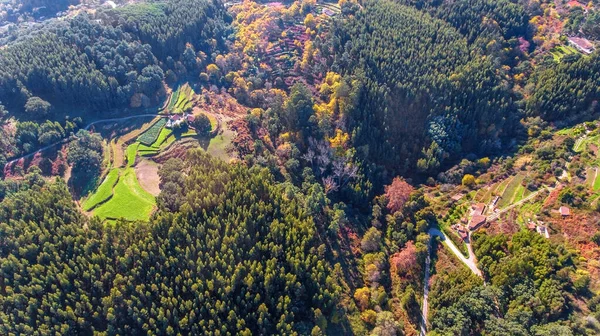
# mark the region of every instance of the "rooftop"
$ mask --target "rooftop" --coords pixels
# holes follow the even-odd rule
[[[575,45],[582,50],[586,50],[590,51],[594,49],[594,45],[587,39],[585,38],[573,37],[569,37],[569,42]]]
[[[469,230],[474,230],[486,222],[486,217],[481,215],[474,215],[471,220],[469,226]]]

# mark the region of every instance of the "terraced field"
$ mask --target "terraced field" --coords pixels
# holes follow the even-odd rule
[[[498,208],[502,209],[503,208],[513,203],[522,199],[525,192],[524,189],[525,189],[521,184],[521,183],[525,177],[525,174],[518,174],[509,181],[505,189],[502,194],[501,198],[498,204]]]
[[[165,118],[161,118],[156,122],[147,130],[139,136],[137,140],[142,144],[149,146],[151,146],[157,139],[166,123],[166,119]]]
[[[108,201],[97,207],[93,214],[103,219],[114,219],[123,218],[130,221],[139,220],[147,220],[152,212],[156,202],[154,197],[143,189],[140,185],[133,168],[127,168],[123,169],[119,169],[120,177],[118,182],[113,189],[113,196]]]
[[[119,178],[119,169],[112,169],[107,175],[102,183],[98,188],[95,193],[85,200],[82,206],[85,211],[90,211],[98,205],[112,197],[113,192],[113,188],[116,184]]]
[[[578,54],[579,52],[574,48],[570,46],[557,46],[550,50],[550,52],[552,55],[555,61],[561,61],[562,58],[568,55]]]
[[[167,109],[171,113],[176,113],[174,114],[182,113],[193,106],[192,100],[195,94],[192,88],[186,83],[186,84],[179,86],[176,91],[172,93],[171,99]]]

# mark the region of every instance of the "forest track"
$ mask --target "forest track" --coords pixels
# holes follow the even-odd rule
[[[466,258],[462,253],[454,244],[441,230],[434,228],[430,228],[428,232],[430,239],[428,245],[428,252],[426,260],[424,280],[424,293],[422,307],[422,311],[420,331],[420,336],[425,336],[427,332],[428,301],[429,291],[430,266],[431,262],[431,240],[436,236],[440,237],[441,242],[449,248],[455,256],[475,274],[480,277],[482,277],[482,273],[477,266],[477,262],[470,243],[467,245],[469,253],[469,258]]]
[[[38,153],[49,149],[72,140],[71,135],[56,142],[43,147],[35,151],[19,157],[13,158],[4,165],[3,169],[5,170],[13,164],[23,159],[26,159],[34,156]],[[93,126],[100,123],[124,121],[136,118],[147,117],[151,117],[162,116],[159,114],[143,114],[125,117],[117,118],[104,119],[95,121],[90,123],[81,129],[88,130]],[[75,138],[77,136],[72,136]]]

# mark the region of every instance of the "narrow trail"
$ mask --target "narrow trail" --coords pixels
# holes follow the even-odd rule
[[[63,144],[73,139],[69,136],[60,140],[56,142],[43,147],[35,151],[25,155],[12,159],[5,164],[3,168],[5,170],[13,164],[18,161],[24,159],[35,156],[38,153],[54,147],[58,145]],[[147,117],[151,117],[162,116],[159,114],[153,113],[155,114],[143,114],[125,117],[98,120],[90,123],[81,129],[88,130],[93,126],[100,123],[111,122],[124,121],[137,118]]]
[[[425,267],[424,286],[424,294],[423,299],[421,320],[420,333],[421,336],[425,336],[427,332],[427,326],[428,306],[429,284],[430,271],[431,257],[431,238],[428,243],[427,250],[427,254]]]
[[[436,236],[440,237],[443,244],[447,246],[458,259],[464,264],[475,274],[480,277],[482,277],[482,273],[477,266],[477,261],[472,249],[471,243],[466,243],[469,253],[469,258],[466,258],[451,240],[447,238],[443,232],[435,228],[430,228],[428,232],[430,239],[428,245],[428,252],[426,260],[424,282],[424,293],[422,307],[420,333],[421,336],[425,336],[427,332],[428,301],[429,291],[429,284],[431,261],[431,240]]]
[[[526,197],[517,202],[514,203],[498,211],[487,217],[486,221],[491,222],[499,218],[500,215],[514,208],[515,207],[519,206],[526,202],[527,202],[535,197],[540,193],[543,191],[547,190],[551,192],[555,188],[553,187],[548,187],[546,186],[532,193]]]
[[[441,238],[442,243],[447,246],[460,261],[464,264],[475,274],[481,277],[482,275],[481,271],[477,268],[477,262],[475,256],[472,252],[471,243],[466,244],[468,248],[469,252],[469,258],[466,258],[463,254],[450,239],[447,238],[445,234],[441,231],[435,228],[430,228],[428,232],[431,237],[437,236]]]

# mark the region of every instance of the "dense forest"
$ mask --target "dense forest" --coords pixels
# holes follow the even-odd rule
[[[337,52],[336,65],[344,73],[355,76],[359,80],[361,88],[357,105],[348,111],[348,126],[353,135],[352,142],[371,161],[385,166],[393,171],[404,172],[416,168],[425,173],[437,172],[444,160],[462,153],[476,152],[485,153],[500,149],[502,138],[512,133],[518,117],[511,92],[497,72],[496,65],[483,55],[470,53],[468,41],[454,28],[445,22],[413,8],[386,1],[374,1],[366,3],[364,10],[335,28],[334,48]]]
[[[185,64],[194,68],[189,71],[196,71],[196,51],[191,52],[192,62],[181,62],[186,56],[183,51],[197,49],[198,53],[209,55],[223,45],[222,41],[224,10],[222,5],[200,0],[180,0],[167,3],[160,2],[137,12],[135,6],[121,14],[116,12],[114,26],[100,23],[103,19],[92,20],[84,15],[78,16],[72,20],[49,23],[39,31],[23,37],[0,52],[0,100],[11,109],[21,110],[34,119],[48,118],[53,106],[87,108],[93,111],[100,112],[111,108],[128,106],[135,95],[144,107],[156,104],[162,95],[162,82],[166,71],[179,65],[179,72],[186,72]],[[111,11],[99,16],[112,21]],[[159,9],[167,11],[170,15],[160,12],[155,16],[151,15]],[[160,27],[165,30],[147,30],[147,27]],[[127,23],[140,22],[140,29]],[[128,17],[138,12],[144,14],[140,17]],[[198,34],[190,34],[191,30]]]
[[[441,335],[449,334],[464,335],[473,330],[481,334],[502,335],[508,333],[512,335],[570,335],[575,328],[557,322],[566,319],[573,304],[572,293],[586,294],[589,279],[580,276],[572,280],[569,274],[574,262],[574,255],[563,247],[552,244],[536,233],[521,231],[513,236],[509,242],[504,235],[494,235],[479,234],[475,235],[475,252],[480,258],[480,263],[487,282],[487,287],[479,278],[465,270],[444,274],[442,278],[432,290],[432,304],[434,311],[432,322],[436,331]]]
[[[0,204],[0,254],[2,277],[0,304],[0,332],[30,334],[37,330],[53,333],[88,334],[95,332],[114,334],[175,334],[180,333],[209,334],[289,334],[293,329],[307,334],[314,328],[324,328],[323,316],[335,316],[339,290],[333,268],[323,258],[324,248],[319,241],[317,223],[309,214],[310,201],[304,195],[285,193],[268,172],[235,165],[231,166],[195,150],[186,161],[176,160],[166,163],[160,173],[166,189],[160,197],[160,209],[149,223],[105,225],[95,220],[87,221],[75,207],[63,181],[48,183],[32,175],[28,190],[9,193]]]
[[[531,79],[531,95],[527,102],[527,113],[532,116],[539,116],[548,121],[564,121],[571,122],[583,119],[589,119],[600,112],[598,101],[600,97],[600,56],[596,53],[589,57],[579,57],[556,64],[552,64],[534,73]]]
[[[600,333],[600,226],[600,123],[600,51],[578,47],[570,38],[598,38],[598,3],[495,0],[361,0],[276,2],[201,0],[146,0],[109,4],[99,1],[65,9],[78,1],[21,0],[19,25],[11,26],[0,52],[0,334],[145,335],[416,335],[426,328],[428,335],[590,335]],[[43,20],[27,12],[41,6],[65,16]],[[128,218],[132,203],[148,209],[144,216]],[[482,226],[470,226],[478,215]]]

